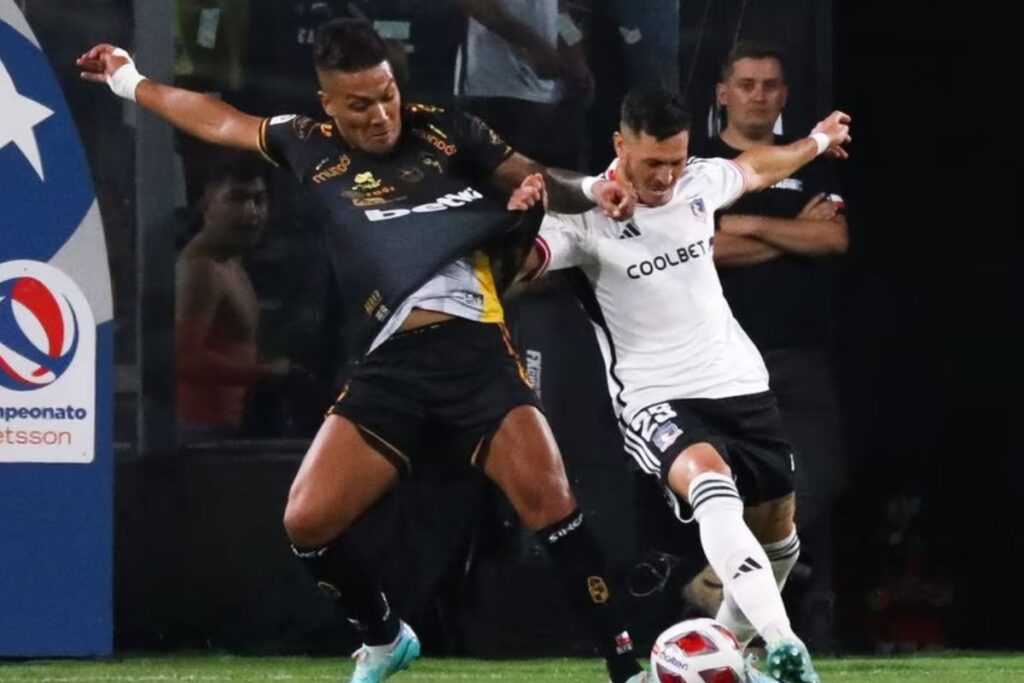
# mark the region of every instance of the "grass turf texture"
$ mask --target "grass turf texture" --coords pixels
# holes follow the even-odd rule
[[[193,656],[127,657],[106,661],[0,661],[0,682],[33,681],[54,683],[156,681],[247,681],[344,681],[353,664],[346,660],[307,658],[256,658],[208,655]],[[877,658],[816,660],[824,683],[941,683],[1024,682],[1024,656],[947,655],[936,657]],[[390,679],[395,683],[489,681],[508,683],[554,683],[585,682],[604,683],[607,679],[599,661],[574,660],[490,661],[445,659],[426,659],[415,662],[411,669]]]

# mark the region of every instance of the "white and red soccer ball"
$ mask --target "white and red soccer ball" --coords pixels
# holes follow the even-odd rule
[[[735,636],[721,624],[710,618],[700,618],[681,622],[671,627],[658,636],[652,649],[650,679],[655,683],[745,683],[743,655]]]

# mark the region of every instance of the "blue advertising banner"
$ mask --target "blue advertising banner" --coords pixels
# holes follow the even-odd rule
[[[113,596],[112,307],[109,273],[101,221],[86,158],[62,91],[39,44],[13,0],[0,0],[0,656],[93,656],[111,653]]]

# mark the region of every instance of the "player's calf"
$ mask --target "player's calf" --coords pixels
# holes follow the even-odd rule
[[[400,621],[391,608],[385,595],[362,566],[359,558],[343,537],[330,544],[316,548],[303,549],[293,545],[293,552],[302,561],[324,595],[330,599],[341,616],[347,620],[362,636],[364,643],[372,646],[392,643],[399,634]]]
[[[564,593],[575,612],[590,626],[598,652],[605,660],[613,683],[625,683],[642,671],[634,655],[631,638],[619,619],[607,577],[605,556],[586,523],[583,513],[577,509],[563,520],[537,532],[537,538],[547,550],[563,585]]]
[[[794,637],[767,554],[746,525],[743,518],[743,502],[731,477],[709,471],[692,480],[687,496],[700,529],[701,542],[710,563],[724,583],[726,595],[730,595],[758,632],[769,642],[785,638]]]

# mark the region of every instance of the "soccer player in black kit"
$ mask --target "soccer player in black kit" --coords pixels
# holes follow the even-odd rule
[[[84,79],[107,83],[118,96],[137,101],[185,132],[212,143],[256,151],[293,172],[316,202],[354,354],[360,359],[346,387],[328,413],[293,482],[284,517],[288,537],[320,587],[364,636],[351,683],[376,683],[404,668],[420,654],[417,636],[392,611],[368,568],[361,566],[345,532],[366,510],[418,467],[427,444],[481,470],[504,491],[525,526],[535,532],[553,560],[569,604],[588,623],[613,683],[641,683],[645,678],[618,617],[606,578],[605,559],[574,500],[557,447],[502,324],[501,290],[532,243],[544,187],[552,207],[564,212],[585,211],[597,203],[612,216],[628,215],[634,200],[630,192],[608,181],[591,182],[585,195],[581,176],[545,169],[515,152],[478,118],[425,105],[403,105],[381,38],[367,25],[333,21],[320,28],[313,50],[325,122],[287,115],[264,118],[247,115],[216,99],[144,79],[125,52],[107,44],[94,47],[77,60]],[[481,195],[487,190],[502,197],[500,204]]]

